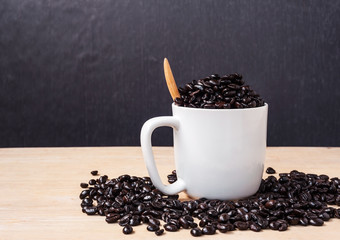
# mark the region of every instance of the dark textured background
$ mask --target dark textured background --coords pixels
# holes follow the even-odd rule
[[[169,58],[176,80],[179,85],[210,74],[240,72],[252,87],[260,93],[269,104],[268,145],[340,146],[340,47],[339,39],[340,9],[338,0],[318,1],[249,1],[183,1],[71,0],[1,0],[0,5],[0,146],[77,146],[112,145],[139,145],[139,134],[143,122],[152,117],[171,114],[171,100],[165,83],[162,66],[164,56]],[[172,145],[171,129],[155,131],[154,145]]]

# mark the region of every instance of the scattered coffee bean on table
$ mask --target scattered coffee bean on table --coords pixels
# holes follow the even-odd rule
[[[124,230],[122,230],[124,234],[131,234],[133,232],[133,228],[129,225],[127,225],[122,229]]]
[[[214,74],[202,79],[194,80],[183,87],[179,87],[180,97],[175,99],[175,105],[194,108],[223,109],[248,108],[260,107],[264,105],[264,100],[255,91],[251,89],[249,85],[245,85],[242,75],[235,73],[233,74],[225,75],[221,77],[217,74]]]
[[[99,215],[104,216],[107,223],[111,224],[118,223],[122,228],[123,234],[131,234],[134,226],[145,224],[148,230],[159,236],[167,232],[176,232],[180,229],[189,229],[192,236],[196,237],[216,234],[217,230],[221,234],[237,229],[258,232],[264,229],[269,229],[277,231],[285,231],[291,226],[297,225],[306,226],[323,226],[325,222],[333,218],[340,218],[340,208],[336,208],[335,205],[340,206],[340,179],[336,177],[330,178],[326,175],[308,174],[294,170],[288,173],[279,173],[279,177],[270,176],[263,180],[256,194],[247,198],[234,201],[208,200],[204,198],[186,201],[180,201],[178,195],[166,195],[155,188],[149,177],[141,177],[125,175],[110,179],[105,175],[90,180],[90,185],[84,183],[80,185],[83,189],[80,194],[82,211],[88,215]],[[177,182],[176,170],[168,175],[168,182]]]
[[[93,170],[92,172],[91,170],[91,174],[94,176],[98,175],[98,171],[97,170]]]
[[[80,187],[83,188],[87,188],[88,186],[88,184],[86,183],[80,183]]]
[[[201,229],[197,228],[193,228],[193,230],[192,228],[190,232],[192,236],[197,237],[202,235],[202,233]]]
[[[160,236],[164,233],[164,229],[160,229],[156,231],[155,230],[155,234],[158,236]]]
[[[271,167],[269,167],[266,169],[266,173],[269,174],[274,174],[277,172]]]

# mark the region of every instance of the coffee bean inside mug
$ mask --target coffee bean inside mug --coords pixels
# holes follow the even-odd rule
[[[221,109],[228,109],[251,108],[264,106],[264,100],[253,90],[245,82],[241,74],[235,73],[233,74],[225,75],[221,77],[217,74],[213,74],[205,78],[193,81],[184,85],[184,87],[179,87],[180,98],[175,98],[175,105],[194,108]]]

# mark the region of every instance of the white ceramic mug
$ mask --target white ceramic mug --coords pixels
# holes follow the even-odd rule
[[[226,200],[238,199],[252,195],[258,190],[262,177],[265,158],[268,104],[261,107],[242,109],[202,109],[176,106],[172,104],[173,116],[156,117],[149,120],[143,125],[141,132],[141,145],[145,162],[153,184],[165,194],[175,194],[185,190],[189,196]],[[177,175],[177,180],[174,184],[164,185],[161,180],[153,156],[151,141],[153,130],[162,126],[168,126],[173,128],[174,140],[174,152]]]

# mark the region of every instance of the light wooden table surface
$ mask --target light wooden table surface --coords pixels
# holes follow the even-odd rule
[[[79,186],[80,182],[86,182],[91,178],[90,171],[96,169],[112,178],[124,174],[140,176],[147,176],[147,171],[142,158],[141,148],[137,147],[104,147],[100,148],[22,148],[0,149],[0,240],[15,239],[63,239],[98,239],[102,240],[111,239],[191,239],[189,230],[183,230],[174,233],[167,232],[159,238],[146,230],[146,225],[134,227],[135,232],[131,235],[122,234],[121,227],[116,224],[107,224],[103,216],[87,216],[81,212],[79,194],[81,190]],[[340,148],[274,148],[268,148],[265,168],[271,166],[279,172],[288,172],[294,169],[310,173],[326,174],[331,177],[340,176]],[[330,239],[339,239],[340,233],[340,219],[332,219],[321,227],[309,227],[291,226],[288,231],[282,232],[267,230],[257,233],[250,231],[235,231],[224,234],[219,233],[212,236],[204,236],[203,239]],[[163,180],[166,181],[166,176],[174,169],[173,156],[173,149],[169,147],[156,147],[154,150],[158,167]],[[180,194],[181,200],[188,197],[184,194]]]

